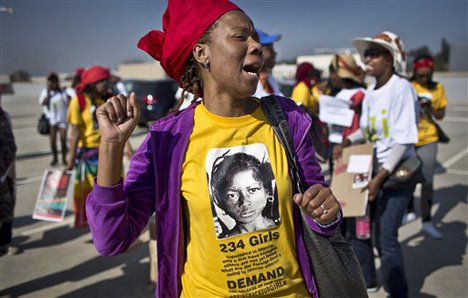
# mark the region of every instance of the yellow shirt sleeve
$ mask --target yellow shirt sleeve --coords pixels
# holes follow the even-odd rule
[[[314,99],[316,98],[312,95],[311,89],[303,82],[298,83],[293,89],[291,97],[296,103],[301,104],[308,109],[313,111],[316,107],[318,102]]]
[[[448,102],[447,98],[446,97],[445,90],[442,84],[438,83],[434,92],[434,97],[432,103],[432,108],[435,110],[439,110],[445,108]]]
[[[74,96],[71,100],[69,104],[69,106],[67,114],[67,120],[69,124],[74,125],[80,125],[84,122],[83,121],[81,114],[81,110],[79,105],[77,96]]]

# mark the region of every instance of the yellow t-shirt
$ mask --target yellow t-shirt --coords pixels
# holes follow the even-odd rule
[[[322,92],[319,90],[318,85],[319,84],[317,84],[312,87],[311,92],[312,102],[313,100],[314,105],[318,106],[319,102],[319,96],[320,96]]]
[[[412,84],[416,91],[419,97],[425,97],[431,100],[431,105],[433,110],[439,110],[445,108],[448,102],[445,93],[444,87],[439,83],[432,89],[428,89],[413,81]],[[418,126],[418,142],[415,146],[421,146],[430,143],[439,141],[438,139],[435,125],[431,122],[429,117],[427,115],[420,113],[420,116]]]
[[[186,260],[182,277],[182,297],[243,297],[253,295],[263,295],[297,297],[308,296],[296,257],[295,238],[292,210],[292,191],[286,156],[260,106],[252,114],[239,117],[223,117],[210,113],[201,103],[195,109],[193,130],[182,167],[181,189],[187,234]]]
[[[301,104],[305,107],[310,111],[315,111],[317,110],[318,102],[318,89],[316,88],[312,88],[312,90],[303,82],[299,82],[293,89],[291,96],[291,97],[296,103]],[[312,94],[314,90],[315,94]]]
[[[68,123],[72,125],[79,125],[80,135],[78,145],[80,147],[95,148],[99,147],[100,137],[97,120],[95,113],[97,106],[93,104],[89,96],[85,94],[84,96],[86,101],[86,104],[83,110],[80,108],[77,96],[73,97],[70,102],[68,110],[67,119]],[[101,99],[97,99],[95,103],[99,105],[105,102],[105,101]]]

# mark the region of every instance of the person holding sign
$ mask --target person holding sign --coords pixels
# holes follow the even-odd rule
[[[155,30],[142,37],[138,45],[161,63],[166,72],[186,90],[203,99],[152,124],[148,135],[133,157],[124,182],[121,177],[121,163],[125,142],[137,125],[140,112],[134,92],[128,97],[121,95],[111,98],[96,111],[101,135],[99,169],[94,188],[87,201],[87,212],[94,243],[101,255],[116,255],[122,253],[137,239],[151,215],[155,212],[158,253],[158,280],[156,297],[213,297],[240,296],[249,294],[279,296],[318,296],[313,274],[306,259],[301,227],[294,224],[300,221],[298,207],[305,211],[307,222],[315,233],[327,235],[336,231],[341,220],[340,205],[326,184],[314,155],[313,145],[308,133],[311,123],[307,115],[289,99],[279,98],[290,124],[300,172],[307,187],[303,194],[293,194],[286,155],[271,127],[258,100],[252,97],[256,89],[262,62],[261,44],[252,21],[238,6],[226,0],[193,1],[169,0],[167,9],[163,17],[163,31]],[[277,225],[265,215],[255,217],[258,224],[254,228],[238,224],[230,238],[217,238],[218,223],[214,215],[210,193],[210,179],[218,180],[217,168],[228,152],[252,155],[270,169],[275,179],[278,213],[281,220]],[[242,171],[227,172],[233,179],[222,192],[231,199],[245,192],[274,196],[266,186],[257,184],[255,171],[241,165]],[[251,218],[265,202],[257,197],[258,206],[242,213],[239,217]],[[237,207],[219,203],[225,209]]]
[[[341,121],[330,121],[333,119],[320,118],[323,121],[329,124],[329,140],[332,153],[336,144],[341,144],[343,139],[352,133],[359,129],[359,120],[361,112],[361,107],[366,91],[363,84],[362,77],[362,70],[357,64],[352,55],[344,54],[336,54],[332,59],[329,68],[331,73],[333,73],[333,84],[338,91],[332,99],[335,103],[340,100],[347,107],[339,109],[333,106],[331,109],[332,114],[336,117],[337,115],[341,116],[345,113],[351,115],[345,126]],[[330,173],[333,175],[334,158],[335,154],[331,153],[329,163]],[[323,100],[322,99],[321,104],[327,101]],[[322,113],[325,108],[321,108]]]
[[[357,38],[353,41],[367,67],[367,74],[376,78],[376,84],[368,87],[368,93],[363,102],[360,120],[360,129],[344,139],[342,145],[346,147],[358,141],[366,139],[373,143],[374,151],[374,175],[367,187],[369,191],[369,200],[371,204],[371,214],[374,226],[375,242],[381,259],[382,277],[382,282],[385,289],[392,297],[408,297],[408,286],[404,269],[403,256],[398,238],[398,230],[414,189],[413,184],[403,185],[398,189],[389,189],[383,188],[384,183],[400,162],[416,154],[414,146],[417,141],[418,134],[417,125],[417,115],[418,111],[416,94],[409,81],[400,76],[405,73],[406,57],[403,44],[398,36],[391,32],[385,31],[373,37]],[[375,279],[375,267],[372,247],[371,244],[354,249],[359,259],[367,261],[361,263],[366,279],[371,278]]]

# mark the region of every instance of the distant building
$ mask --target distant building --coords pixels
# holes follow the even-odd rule
[[[119,75],[120,75],[122,79],[141,79],[146,80],[163,79],[168,77],[167,75],[161,66],[159,62],[153,61],[155,62],[143,63],[138,63],[120,64],[117,71]]]
[[[336,52],[337,53],[343,53],[352,54],[360,66],[364,68],[364,64],[361,61],[359,54],[352,49],[339,49],[335,50],[327,49],[323,49],[320,51],[315,51],[317,54],[306,55],[298,56],[296,60],[296,64],[277,64],[273,70],[273,76],[278,80],[282,82],[286,82],[293,83],[295,79],[296,70],[298,65],[304,62],[308,62],[314,65],[314,67],[322,72],[320,77],[325,78],[329,77],[329,73],[328,68]]]
[[[295,64],[278,64],[273,68],[272,72],[273,76],[278,80],[282,82],[294,82],[297,65]]]
[[[449,66],[449,71],[468,71],[468,44],[455,44],[451,43],[450,45]]]
[[[322,71],[322,78],[324,78],[329,77],[329,73],[328,69],[331,61],[336,54],[334,53],[328,53],[324,54],[308,55],[298,56],[296,60],[296,64],[299,65],[300,63],[307,62],[312,63],[316,69],[318,69]],[[353,53],[350,51],[348,51],[343,53],[352,54],[358,64],[362,67],[365,65],[361,62],[360,55],[357,53]]]

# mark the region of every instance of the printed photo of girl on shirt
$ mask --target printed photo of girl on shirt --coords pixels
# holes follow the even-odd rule
[[[217,148],[209,151],[206,161],[208,183],[210,187],[210,198],[217,239],[221,239],[250,232],[268,229],[278,226],[280,222],[278,207],[278,202],[275,179],[271,167],[265,144],[254,144],[227,148]]]

